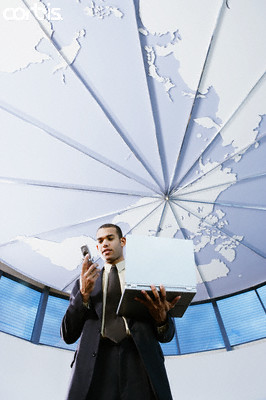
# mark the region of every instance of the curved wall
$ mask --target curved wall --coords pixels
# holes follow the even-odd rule
[[[266,383],[265,379],[266,361],[266,339],[235,347],[233,351],[228,352],[221,350],[174,357],[166,357],[166,366],[172,390],[174,400],[240,400],[264,400],[266,396]],[[70,365],[74,353],[67,350],[37,345],[4,333],[0,333],[0,346],[1,350],[0,367],[1,384],[0,389],[0,398],[6,400],[13,400],[18,398],[22,400],[64,400],[71,372]]]

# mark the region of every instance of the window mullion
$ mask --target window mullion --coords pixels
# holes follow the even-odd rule
[[[232,349],[227,333],[221,316],[219,309],[217,305],[216,301],[212,301],[212,303],[215,313],[217,319],[221,332],[224,342],[225,346],[227,350],[227,351],[231,351]]]
[[[31,340],[34,344],[38,344],[40,339],[45,313],[49,295],[49,288],[45,287],[42,293],[40,300],[36,317],[32,333]]]

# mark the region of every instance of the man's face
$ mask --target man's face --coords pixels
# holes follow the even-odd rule
[[[107,263],[115,264],[124,259],[123,254],[123,248],[126,244],[126,240],[124,237],[120,239],[114,226],[109,228],[100,228],[97,232],[97,248],[100,253]]]

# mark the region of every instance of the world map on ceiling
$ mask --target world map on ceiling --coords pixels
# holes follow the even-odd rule
[[[0,6],[0,73],[1,89],[0,110],[1,130],[0,166],[1,208],[0,258],[2,266],[13,269],[56,289],[69,291],[80,273],[81,259],[80,246],[87,242],[96,260],[99,256],[96,250],[95,234],[98,226],[108,221],[120,225],[124,234],[147,235],[193,240],[198,287],[195,301],[218,297],[245,289],[265,281],[266,139],[265,27],[266,5],[262,0],[244,3],[240,0],[94,0],[48,0],[3,0]]]

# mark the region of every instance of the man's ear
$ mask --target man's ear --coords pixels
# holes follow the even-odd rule
[[[120,240],[122,248],[123,247],[126,245],[126,238],[124,237],[123,236]]]

